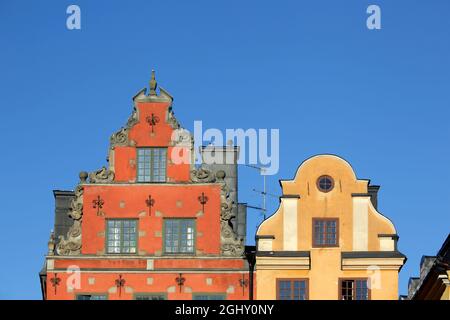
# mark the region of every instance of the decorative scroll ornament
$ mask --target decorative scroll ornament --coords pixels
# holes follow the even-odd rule
[[[217,173],[218,182],[222,182],[221,195],[221,251],[223,255],[230,256],[242,256],[244,253],[245,246],[243,242],[243,239],[239,239],[233,229],[231,220],[236,217],[233,210],[235,204],[230,198],[230,192],[229,188],[223,179],[225,176],[225,172],[219,170]]]
[[[74,220],[81,220],[83,213],[83,189],[79,184],[75,190],[75,197],[71,202],[71,207],[69,213],[69,217],[73,219]]]
[[[105,167],[102,167],[102,168],[96,171],[89,174],[89,179],[90,183],[109,183],[113,181],[115,176],[114,172],[110,170]]]
[[[191,173],[191,179],[193,182],[200,183],[207,183],[214,182],[216,178],[215,177],[213,173],[209,170],[208,170],[201,167],[200,168],[192,170]]]
[[[71,209],[69,213],[69,217],[73,219],[74,221],[68,232],[66,237],[59,236],[59,242],[56,248],[57,255],[79,255],[81,252],[81,227],[83,212],[83,187],[80,185],[78,185],[75,191],[75,196],[71,203]]]
[[[110,143],[111,147],[120,146],[126,146],[129,144],[128,133],[128,128],[121,128],[121,130],[120,130],[112,135],[111,135],[110,139]]]
[[[245,246],[242,239],[238,238],[232,226],[232,219],[236,217],[233,209],[235,209],[235,204],[230,197],[230,190],[224,179],[226,175],[225,171],[220,170],[215,173],[202,167],[191,171],[191,181],[199,183],[210,183],[215,182],[221,184],[221,213],[220,217],[221,229],[221,254],[227,256],[242,256],[244,253]]]
[[[138,115],[136,107],[133,107],[133,109],[132,113],[127,122],[126,127],[129,129],[133,127],[134,125],[138,123],[139,119],[138,120]]]
[[[170,109],[168,114],[168,118],[167,121],[170,126],[174,129],[179,129],[181,126],[177,119],[176,118],[173,111]]]
[[[110,147],[112,148],[116,146],[128,146],[130,145],[129,136],[129,132],[132,127],[139,122],[138,117],[138,113],[136,107],[133,107],[133,109],[132,113],[128,119],[128,120],[125,127],[123,127],[118,131],[111,135],[110,140]]]
[[[53,231],[52,229],[48,243],[48,255],[54,255],[55,249],[55,236]]]

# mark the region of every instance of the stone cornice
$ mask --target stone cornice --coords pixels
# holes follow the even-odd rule
[[[311,260],[309,256],[301,257],[285,257],[277,256],[279,257],[267,256],[260,256],[256,255],[256,262],[255,269],[258,270],[309,270],[311,266]]]

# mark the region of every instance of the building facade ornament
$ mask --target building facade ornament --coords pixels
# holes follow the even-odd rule
[[[157,88],[157,83],[155,77],[155,72],[156,71],[152,70],[151,77],[151,79],[149,83],[150,92],[149,93],[150,96],[156,96],[157,94],[156,90]]]
[[[55,236],[53,231],[51,231],[50,237],[48,243],[48,255],[54,255],[55,251]]]
[[[115,176],[114,172],[110,170],[105,167],[102,167],[102,168],[96,171],[89,174],[89,182],[92,183],[108,183],[113,182]]]
[[[179,123],[174,114],[174,113],[170,107],[168,114],[168,117],[167,122],[173,129],[177,129],[181,127],[180,123]]]
[[[58,255],[77,255],[81,254],[81,228],[83,213],[83,187],[80,185],[78,185],[75,191],[75,196],[71,203],[71,209],[69,212],[69,217],[73,219],[74,221],[68,232],[66,237],[62,236],[59,236],[59,241],[57,246],[56,251]]]
[[[226,256],[241,256],[244,254],[245,246],[243,239],[239,239],[234,230],[233,231],[232,221],[235,217],[235,204],[230,197],[230,190],[224,179],[225,177],[225,172],[219,170],[216,174],[217,182],[221,183],[221,249],[221,253]]]
[[[127,122],[126,127],[129,129],[133,127],[133,126],[139,122],[139,118],[137,108],[135,107],[133,107],[133,109],[132,113],[128,119]]]
[[[126,126],[121,128],[120,130],[111,135],[110,140],[110,148],[113,148],[117,146],[130,146],[131,144],[129,140],[129,132],[132,127],[139,122],[137,109],[134,106],[132,113],[127,121]]]
[[[128,128],[121,128],[119,131],[111,135],[110,140],[110,145],[111,147],[120,146],[126,146],[129,144],[128,135]]]
[[[209,170],[208,170],[204,168],[200,167],[197,169],[191,170],[191,178],[192,182],[199,183],[210,183],[215,181],[216,179],[214,173]]]
[[[235,203],[230,197],[230,190],[225,180],[226,175],[224,171],[220,170],[215,173],[204,168],[201,167],[191,171],[191,181],[198,183],[219,183],[221,186],[221,212],[220,216],[221,230],[221,254],[225,256],[242,256],[244,253],[245,246],[242,239],[238,238],[232,226],[232,221],[235,217]]]

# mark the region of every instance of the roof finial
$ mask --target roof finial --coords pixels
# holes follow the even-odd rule
[[[155,79],[155,70],[152,70],[152,72],[151,79],[149,85],[150,83],[150,94],[151,96],[155,96],[157,95],[156,93],[157,83]]]

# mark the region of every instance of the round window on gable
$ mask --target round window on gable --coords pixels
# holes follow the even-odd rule
[[[322,192],[330,192],[334,187],[334,182],[333,178],[327,175],[322,175],[324,176],[320,176],[317,181],[317,185],[318,189]]]

